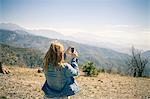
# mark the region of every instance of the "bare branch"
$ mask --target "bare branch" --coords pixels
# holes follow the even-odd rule
[[[128,57],[126,64],[129,66],[128,71],[130,71],[131,75],[132,73],[134,77],[136,76],[141,77],[146,65],[148,62],[148,58],[146,58],[142,57],[142,55],[141,51],[135,49],[133,45],[131,49],[131,55],[129,59]]]

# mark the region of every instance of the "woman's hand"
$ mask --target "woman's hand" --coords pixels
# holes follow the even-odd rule
[[[78,57],[78,53],[75,49],[73,53],[72,52],[72,57],[77,58]]]
[[[65,53],[70,55],[75,58],[79,57],[78,56],[78,52],[74,49],[74,52],[72,54],[71,49],[73,47],[68,47],[68,48],[65,52]]]
[[[72,47],[68,47],[68,49],[64,52],[67,54],[71,54],[71,50],[70,52],[71,48]]]

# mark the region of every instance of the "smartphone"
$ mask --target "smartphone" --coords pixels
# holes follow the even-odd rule
[[[71,52],[74,53],[74,48],[71,48]]]

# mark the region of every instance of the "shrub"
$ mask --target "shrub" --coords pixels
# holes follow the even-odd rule
[[[88,63],[84,64],[82,70],[83,68],[83,73],[84,71],[87,75],[88,76],[97,76],[98,75],[98,71],[95,66],[93,62],[86,62]]]
[[[0,99],[7,99],[7,97],[5,96],[0,96]]]

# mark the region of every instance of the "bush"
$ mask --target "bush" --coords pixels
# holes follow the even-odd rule
[[[0,99],[7,99],[7,97],[5,96],[0,96]]]
[[[98,75],[98,71],[93,63],[94,62],[86,62],[88,63],[84,64],[82,70],[83,68],[83,73],[84,71],[87,75],[88,76],[97,76]]]

